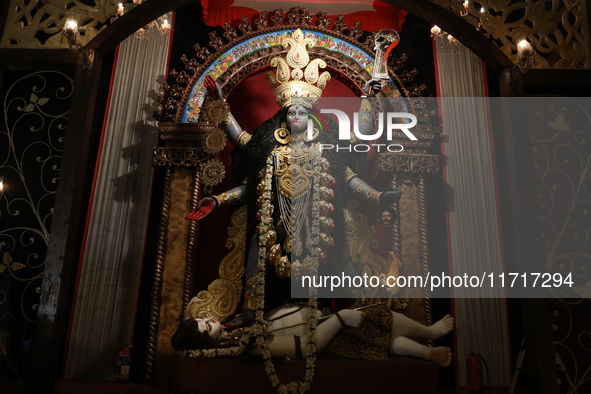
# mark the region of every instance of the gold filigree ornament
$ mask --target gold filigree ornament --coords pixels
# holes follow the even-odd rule
[[[226,144],[226,135],[224,131],[219,129],[214,129],[207,132],[207,134],[205,138],[205,142],[204,151],[209,154],[215,154],[223,150]]]
[[[202,165],[202,180],[203,184],[207,187],[212,187],[220,183],[224,179],[225,175],[225,169],[224,165],[220,161],[214,160],[209,160]]]
[[[200,318],[207,318],[212,317],[222,321],[232,314],[236,311],[242,290],[242,282],[240,279],[245,272],[244,261],[244,255],[246,248],[246,239],[247,207],[245,204],[233,212],[230,219],[231,224],[228,228],[228,238],[225,245],[230,251],[222,261],[218,269],[219,277],[210,283],[207,290],[200,291],[197,296],[193,298],[189,304],[188,312],[193,319]]]
[[[274,90],[274,96],[277,103],[281,108],[285,108],[297,103],[310,108],[314,107],[321,96],[327,82],[331,77],[328,71],[325,71],[320,74],[318,68],[326,68],[326,62],[318,58],[310,61],[309,55],[307,51],[307,47],[312,47],[316,43],[309,37],[305,37],[303,32],[298,28],[291,36],[284,39],[282,44],[284,47],[291,46],[285,59],[281,57],[276,57],[271,60],[270,65],[277,68],[275,76],[272,72],[267,72],[266,76]]]
[[[296,200],[308,194],[311,188],[311,180],[314,174],[312,162],[321,153],[313,147],[295,148],[285,147],[280,147],[275,150],[277,161],[274,174],[278,179],[278,190],[284,196],[293,200]]]
[[[225,100],[221,99],[217,100],[211,102],[206,105],[205,111],[208,121],[213,124],[218,124],[225,120],[230,112],[230,109],[228,104]]]
[[[291,275],[291,265],[288,257],[286,256],[282,256],[279,261],[275,266],[276,270],[276,275],[281,279],[292,276]]]

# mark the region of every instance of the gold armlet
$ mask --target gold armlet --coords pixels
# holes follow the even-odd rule
[[[361,194],[367,200],[372,200],[377,202],[380,192],[374,189],[369,187],[365,187],[364,185],[360,185],[356,190],[355,192]]]
[[[218,199],[219,205],[228,205],[239,200],[239,196],[237,192],[233,191],[235,192],[231,192],[227,193],[225,192],[213,197]]]
[[[357,176],[357,174],[353,172],[350,168],[351,167],[347,167],[346,170],[346,183],[348,184],[353,178]]]
[[[246,146],[252,137],[253,136],[249,133],[245,131],[242,131],[240,135],[238,137],[236,141],[236,146],[242,148]]]

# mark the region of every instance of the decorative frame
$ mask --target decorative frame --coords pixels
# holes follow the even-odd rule
[[[533,47],[533,68],[582,68],[587,69],[591,68],[591,39],[589,35],[589,26],[587,2],[574,0],[531,0],[523,1],[479,0],[480,9],[472,2],[468,2],[468,9],[464,8],[463,2],[455,0],[431,0],[442,8],[459,14],[485,36],[496,44],[507,57],[517,65],[520,60],[517,51],[517,43],[522,39],[526,39]]]

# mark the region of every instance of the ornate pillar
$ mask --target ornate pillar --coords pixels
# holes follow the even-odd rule
[[[377,163],[379,171],[387,173],[389,177],[389,183],[391,187],[399,187],[402,191],[402,197],[397,206],[399,214],[391,229],[391,238],[390,250],[394,250],[399,255],[402,262],[399,272],[401,276],[419,276],[426,277],[429,270],[428,220],[427,213],[427,195],[430,175],[437,175],[440,171],[440,158],[438,154],[425,153],[431,142],[434,134],[419,133],[420,141],[410,148],[401,153],[383,153],[378,156]],[[404,297],[411,297],[409,304],[405,311],[411,318],[429,325],[432,320],[431,300],[425,289],[412,289],[413,293],[405,293]],[[403,146],[408,145],[408,140],[392,141]]]
[[[195,258],[195,242],[197,235],[197,222],[186,220],[186,215],[195,208],[202,195],[202,188],[216,185],[223,177],[224,165],[213,157],[224,148],[226,141],[225,133],[208,123],[159,123],[160,139],[163,146],[153,149],[153,166],[165,171],[161,211],[158,234],[156,264],[152,290],[146,372],[146,379],[158,384],[167,384],[169,363],[174,354],[170,341],[179,324],[192,292],[192,276],[191,266]]]

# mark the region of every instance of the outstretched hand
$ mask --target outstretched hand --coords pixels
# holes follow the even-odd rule
[[[338,312],[341,317],[347,326],[355,328],[359,328],[365,316],[363,312],[355,310],[347,309],[343,309]]]
[[[210,214],[218,205],[218,203],[216,199],[212,197],[205,197],[199,201],[198,206],[194,211],[187,215],[187,218],[191,220],[200,220],[204,218]]]
[[[366,95],[374,95],[380,92],[382,88],[383,82],[381,79],[377,79],[373,78],[368,81],[365,84],[363,89],[363,93]]]
[[[209,75],[206,75],[204,79],[204,85],[208,92],[209,96],[213,98],[214,100],[217,99],[222,99],[223,97],[223,93],[220,86],[219,85],[215,79]]]

